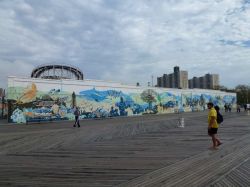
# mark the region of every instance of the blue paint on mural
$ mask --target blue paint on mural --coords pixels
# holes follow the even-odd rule
[[[80,92],[80,96],[81,96],[85,99],[90,101],[94,101],[98,102],[105,101],[103,100],[107,99],[107,91],[98,91],[94,88],[90,90],[82,91]]]
[[[18,108],[14,110],[11,116],[12,122],[17,123],[26,123],[26,119],[24,114],[23,111]]]
[[[223,99],[224,103],[229,103],[227,104],[231,103],[235,103],[236,99],[235,97],[228,95],[224,96]]]

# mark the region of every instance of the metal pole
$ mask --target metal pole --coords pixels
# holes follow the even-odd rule
[[[5,94],[5,90],[3,90],[2,97],[2,118],[4,118],[4,106]]]
[[[249,91],[249,85],[247,88],[247,103],[248,103]]]
[[[153,75],[151,76],[152,82],[151,81],[152,84],[152,88],[153,86]]]
[[[3,118],[4,114],[4,96],[2,96],[2,114],[1,118]]]
[[[182,112],[183,112],[185,111],[180,111],[179,109],[178,117],[179,115],[178,123],[178,127],[184,128],[185,127],[184,118],[182,114]],[[183,108],[183,102],[182,97],[183,95],[181,91],[181,107],[179,108]]]
[[[249,94],[249,90],[250,86],[248,86],[247,89],[247,113],[248,117],[250,114],[250,110],[248,100]]]

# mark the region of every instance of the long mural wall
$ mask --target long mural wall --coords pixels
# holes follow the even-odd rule
[[[121,116],[127,116],[149,114],[156,114],[197,111],[205,110],[207,101],[224,108],[225,103],[235,108],[236,102],[236,94],[212,90],[190,89],[170,89],[150,87],[140,87],[125,85],[119,83],[91,80],[77,81],[79,80],[52,80],[10,77],[8,79],[8,98],[9,122],[16,123],[25,123],[31,121],[71,120],[74,119],[73,111],[76,106],[79,107],[81,113],[80,118],[101,118]]]

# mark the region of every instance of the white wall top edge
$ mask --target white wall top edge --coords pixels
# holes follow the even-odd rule
[[[91,86],[102,87],[121,88],[141,89],[156,89],[164,91],[164,90],[169,91],[189,93],[192,91],[195,92],[211,94],[218,94],[218,93],[230,95],[236,95],[236,93],[220,91],[219,90],[199,89],[184,89],[168,88],[156,87],[140,86],[123,84],[121,83],[112,81],[96,80],[89,79],[79,80],[64,79],[58,80],[44,79],[38,78],[22,77],[12,76],[8,76],[8,87],[13,86],[14,86],[14,82],[27,82],[25,83],[32,82],[40,83],[53,84],[61,84],[74,86]]]

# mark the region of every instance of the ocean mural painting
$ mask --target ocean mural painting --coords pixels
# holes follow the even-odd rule
[[[9,77],[8,84],[9,122],[16,123],[22,123],[39,121],[72,120],[74,119],[73,111],[76,106],[80,108],[80,119],[93,118],[102,118],[122,116],[129,116],[149,114],[159,114],[179,112],[201,111],[206,109],[206,102],[212,102],[222,108],[226,103],[235,106],[236,102],[236,94],[210,90],[169,89],[149,87],[140,87],[125,85],[119,83],[111,82],[88,80],[81,81],[75,80],[53,80]]]

